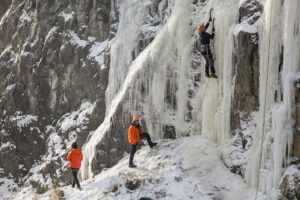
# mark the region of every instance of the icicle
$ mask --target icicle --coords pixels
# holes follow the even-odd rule
[[[246,175],[247,181],[251,186],[256,186],[261,190],[266,193],[274,200],[278,199],[280,180],[285,166],[287,166],[287,158],[290,154],[293,136],[295,104],[294,100],[295,94],[294,82],[299,78],[299,31],[295,33],[295,27],[299,27],[299,14],[300,10],[299,1],[295,0],[291,1],[284,1],[284,6],[283,8],[280,0],[267,0],[265,6],[265,21],[261,24],[260,41],[260,104],[260,116],[258,119],[258,127],[255,134],[254,145],[249,155],[249,162]],[[274,96],[276,89],[280,88],[281,83],[282,85],[283,101],[278,103],[274,102]],[[282,82],[277,82],[278,78],[281,53],[283,53],[283,69],[281,73]],[[283,52],[281,52],[281,46],[283,46]]]

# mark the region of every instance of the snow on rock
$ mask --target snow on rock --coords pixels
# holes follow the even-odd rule
[[[29,115],[18,115],[14,117],[11,117],[10,120],[12,122],[16,122],[19,129],[22,129],[20,128],[25,127],[31,124],[32,122],[37,121],[38,121],[38,117],[37,116]]]
[[[74,12],[70,13],[68,13],[62,12],[58,15],[63,17],[65,22],[67,22],[71,19],[73,18]]]
[[[245,174],[247,163],[247,156],[248,152],[252,145],[252,137],[254,129],[255,129],[256,123],[257,112],[252,112],[247,118],[243,116],[246,113],[241,112],[240,114],[241,124],[241,129],[239,129],[235,130],[235,133],[231,139],[231,144],[227,146],[224,150],[222,155],[225,163],[231,170],[233,172],[240,175],[244,176]]]
[[[258,23],[256,23],[252,25],[251,25],[245,21],[243,21],[243,22],[237,25],[234,30],[234,34],[237,35],[238,35],[238,33],[242,31],[244,32],[253,33],[257,33],[258,29]]]
[[[16,193],[19,189],[18,185],[15,183],[13,179],[5,178],[0,178],[0,192],[1,196],[0,198],[3,200],[8,200],[12,199],[12,195],[16,194]],[[0,175],[1,173],[1,167],[0,169]]]
[[[72,44],[77,46],[85,48],[83,47],[86,47],[88,45],[88,41],[80,39],[80,37],[73,31],[69,30],[68,33],[71,37],[70,41],[71,41]]]
[[[288,180],[289,185],[288,183],[288,185],[290,190],[292,191],[297,187],[299,186],[297,185],[295,185],[295,180],[296,178],[299,182],[300,180],[300,172],[299,168],[300,166],[298,165],[292,165],[288,167],[283,175],[281,181],[280,181],[281,183],[286,176]]]
[[[58,127],[59,125],[61,131],[64,132],[70,129],[75,126],[82,126],[84,129],[84,126],[87,122],[88,120],[87,115],[91,114],[94,108],[94,106],[93,104],[89,102],[85,102],[80,106],[79,110],[75,111],[71,112],[73,113],[68,113],[63,116],[61,121],[58,123]]]
[[[30,17],[30,15],[29,17],[25,10],[23,10],[23,14],[21,15],[20,20],[22,23],[27,22],[31,22],[32,20]]]
[[[5,142],[7,143],[2,143],[0,147],[0,151],[5,150],[3,149],[9,148],[10,150],[15,149],[16,149],[16,146],[15,145],[10,143],[11,142]]]
[[[89,51],[90,52],[87,58],[90,59],[92,59],[96,61],[99,65],[100,66],[102,66],[104,63],[104,52],[108,45],[108,40],[101,42],[95,42],[92,46]]]
[[[16,52],[13,50],[11,45],[8,45],[2,52],[0,55],[0,65],[7,66],[8,66],[8,64],[12,63],[17,60],[15,59],[17,56]],[[2,57],[3,58],[5,57],[8,56],[9,58],[9,60],[7,60],[3,61]]]
[[[50,188],[53,183],[53,178],[61,177],[63,173],[67,170],[68,163],[66,160],[66,156],[71,147],[71,144],[76,140],[78,132],[80,132],[80,129],[86,129],[86,126],[89,120],[87,116],[92,112],[94,108],[94,104],[89,102],[85,102],[81,104],[79,109],[70,113],[65,114],[57,124],[57,127],[53,127],[52,125],[48,125],[45,129],[48,136],[47,141],[47,149],[46,154],[42,156],[40,160],[34,164],[29,173],[24,179],[25,185],[28,186],[24,188],[18,193],[23,193],[29,195],[34,189],[29,187],[33,181],[34,182],[43,188]],[[48,173],[44,173],[43,170],[49,168],[49,164],[53,166],[55,170],[51,175]],[[64,185],[64,182],[58,182],[59,185]],[[30,198],[27,195],[26,198]],[[23,195],[21,199],[24,197]]]

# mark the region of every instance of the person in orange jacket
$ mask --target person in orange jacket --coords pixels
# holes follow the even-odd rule
[[[80,184],[77,176],[78,174],[78,172],[81,166],[81,162],[83,159],[83,155],[80,149],[78,148],[77,147],[77,143],[74,142],[72,145],[72,149],[69,153],[67,159],[70,163],[70,167],[72,171],[73,177],[73,179],[72,188],[74,188],[76,183],[77,186],[77,189],[81,190]]]
[[[138,117],[134,117],[133,120],[133,122],[128,131],[128,136],[129,142],[132,146],[132,149],[130,155],[129,163],[129,167],[132,168],[136,167],[137,166],[133,164],[134,154],[135,154],[137,145],[141,143],[141,139],[146,138],[149,146],[152,148],[156,145],[157,145],[157,143],[153,143],[149,134],[145,132],[142,131],[140,127],[139,119]]]

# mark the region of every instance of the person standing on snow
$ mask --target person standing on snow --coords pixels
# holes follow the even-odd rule
[[[80,149],[78,148],[77,147],[77,143],[74,142],[72,145],[72,149],[69,153],[67,159],[70,163],[70,167],[72,171],[73,177],[73,179],[72,188],[74,188],[76,183],[77,186],[77,189],[81,190],[80,184],[77,176],[78,174],[78,172],[81,166],[81,162],[83,159],[83,155]]]
[[[214,63],[213,56],[211,52],[210,45],[210,40],[214,39],[215,33],[214,34],[215,30],[214,26],[212,29],[212,34],[207,33],[206,31],[209,26],[209,22],[210,22],[212,21],[211,16],[209,20],[210,21],[204,26],[205,25],[200,25],[198,28],[200,37],[201,47],[201,53],[205,59],[206,63],[205,68],[205,76],[209,78],[211,77],[216,78],[217,78],[216,74],[215,73]],[[209,67],[211,71],[211,74],[209,74]]]
[[[141,143],[141,139],[146,138],[149,146],[152,148],[156,145],[157,145],[157,143],[153,143],[149,134],[145,132],[142,131],[140,127],[139,119],[138,117],[134,117],[133,120],[133,122],[128,131],[128,136],[129,142],[132,146],[132,149],[130,154],[129,165],[130,168],[134,168],[137,167],[137,166],[133,164],[134,155],[136,151],[137,145]]]

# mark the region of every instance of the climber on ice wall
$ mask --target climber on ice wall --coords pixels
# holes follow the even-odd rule
[[[137,166],[133,164],[134,155],[136,151],[137,145],[141,143],[141,139],[142,139],[146,138],[149,146],[152,148],[157,145],[157,143],[153,143],[149,134],[145,132],[142,131],[140,127],[139,119],[138,117],[134,117],[133,120],[133,122],[128,131],[128,137],[129,141],[132,146],[132,148],[129,161],[129,167],[132,168],[136,167]]]
[[[217,76],[215,73],[214,63],[213,56],[211,52],[210,45],[210,40],[213,39],[214,39],[215,31],[214,24],[212,30],[212,34],[207,33],[206,31],[210,24],[211,23],[208,23],[212,21],[211,13],[210,11],[210,16],[209,21],[204,27],[204,25],[200,25],[198,28],[200,37],[201,47],[201,53],[205,59],[206,63],[205,68],[205,76],[209,78],[211,77],[213,78],[217,78]],[[211,71],[211,73],[209,73],[209,72],[209,67]]]

